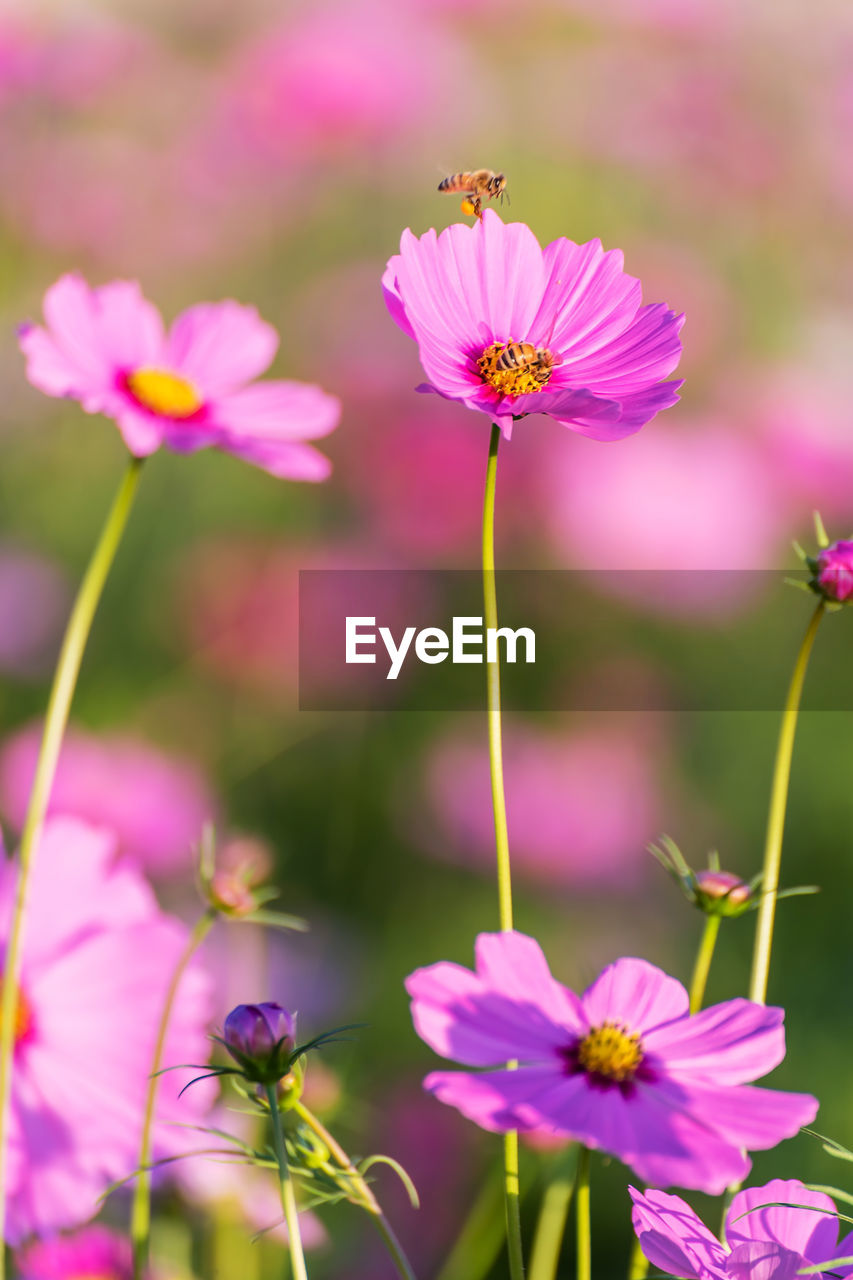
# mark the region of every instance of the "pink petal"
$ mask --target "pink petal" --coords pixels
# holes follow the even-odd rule
[[[542,252],[531,230],[523,224],[504,224],[493,211],[487,210],[482,221],[473,227],[458,223],[446,228],[438,238],[433,230],[418,239],[410,231],[403,234],[399,258],[395,261],[397,290],[404,302],[408,319],[418,341],[429,337],[448,351],[487,347],[492,342],[525,337],[539,307],[544,277]]]
[[[643,1195],[630,1186],[629,1190],[633,1203],[632,1222],[645,1256],[653,1266],[671,1275],[698,1280],[714,1277],[726,1280],[726,1251],[718,1240],[701,1221],[689,1205],[678,1196],[651,1189]]]
[[[668,376],[677,366],[682,350],[679,334],[684,322],[684,316],[673,313],[661,303],[641,308],[636,317],[624,331],[590,354],[577,358],[571,350],[562,352],[564,361],[560,369],[560,376],[573,384],[587,386],[603,394],[619,398],[621,394],[639,391]]]
[[[749,1241],[772,1241],[814,1262],[845,1255],[837,1250],[838,1222],[832,1200],[825,1194],[807,1189],[800,1181],[775,1179],[761,1187],[741,1191],[734,1197],[726,1218],[726,1237],[731,1248]],[[785,1204],[809,1206],[803,1209],[778,1207]]]
[[[73,939],[108,921],[115,928],[149,918],[157,908],[153,894],[144,881],[127,867],[115,863],[117,841],[113,833],[75,818],[56,816],[46,822],[30,876],[28,894],[51,924],[49,929],[29,929],[26,940],[27,966],[44,963],[70,945]],[[7,931],[17,873],[16,864],[9,862],[0,867],[0,932]]]
[[[707,1009],[693,1016],[648,1032],[644,1037],[644,1047],[665,1061],[667,1074],[693,1079],[698,1076],[720,1085],[738,1085],[750,1082],[768,1073],[781,1062],[785,1055],[784,1010],[777,1008],[767,1008],[744,999],[735,999]]]
[[[399,291],[397,280],[397,272],[400,256],[395,254],[389,261],[383,274],[381,284],[386,305],[392,318],[401,330],[409,337],[414,340],[416,336],[406,313],[406,309]]]
[[[325,456],[309,445],[231,437],[218,441],[218,447],[225,452],[259,467],[277,478],[311,482],[323,482],[331,473],[331,464]]]
[[[608,966],[582,996],[582,1005],[591,1026],[598,1026],[607,1021],[626,1025],[632,1032],[643,1034],[656,1027],[687,1014],[689,1006],[688,995],[683,985],[643,959],[623,958]]]
[[[26,327],[21,338],[21,347],[28,359],[28,377],[32,383],[48,394],[79,396],[90,390],[102,390],[111,384],[114,372],[103,347],[93,293],[80,275],[70,274],[62,277],[46,291],[43,307],[47,328]]]
[[[558,1025],[575,1034],[582,1035],[589,1029],[580,1001],[576,995],[553,978],[541,947],[534,939],[516,931],[479,934],[475,948],[477,973],[485,986],[509,999],[534,1004]]]
[[[686,1104],[696,1113],[707,1118],[707,1123],[729,1141],[749,1150],[765,1150],[796,1134],[801,1126],[810,1124],[816,1116],[819,1105],[817,1099],[806,1094],[790,1093],[747,1085],[735,1086],[717,1086],[712,1084],[678,1081],[677,1088],[683,1091]]]
[[[113,415],[127,448],[135,457],[145,457],[156,451],[162,443],[165,435],[165,422],[135,407],[128,400],[122,400],[113,411]],[[109,408],[105,406],[103,411],[109,412]]]
[[[621,410],[617,400],[599,396],[588,389],[555,388],[506,400],[498,408],[498,412],[508,414],[527,414],[544,413],[577,430],[579,422],[588,423],[606,433],[604,438],[611,438],[609,434],[620,428]]]
[[[163,362],[165,336],[162,319],[157,308],[144,297],[137,282],[118,280],[92,291],[96,312],[96,326],[101,347],[106,354],[112,368],[123,370],[159,365]]]
[[[514,1070],[500,1070],[481,1073],[456,1072],[433,1072],[424,1081],[424,1088],[444,1103],[454,1107],[480,1127],[490,1131],[501,1132],[516,1128],[527,1129],[538,1127],[538,1121],[530,1117],[540,1114],[539,1101],[566,1087],[568,1082],[551,1067],[524,1067]]]
[[[622,333],[635,317],[641,301],[641,286],[638,280],[624,273],[624,255],[618,250],[604,251],[598,239],[579,246],[568,239],[559,239],[546,246],[544,253],[546,280],[541,306],[531,330],[530,340],[576,359],[596,350]]]
[[[752,1241],[738,1246],[731,1252],[728,1261],[728,1275],[731,1280],[796,1280],[802,1259],[777,1245],[763,1241]]]
[[[341,417],[341,404],[337,397],[328,394],[316,385],[284,380],[268,380],[229,394],[218,400],[211,407],[211,419],[236,439],[250,439],[272,443],[300,441],[322,437],[334,430]]]
[[[254,379],[268,368],[278,347],[278,336],[274,328],[262,320],[255,308],[228,301],[216,303],[204,303],[193,306],[177,317],[170,331],[166,348],[168,367],[193,382],[206,397],[212,398],[229,393]]]
[[[503,995],[488,984],[478,975],[456,964],[442,962],[415,971],[406,980],[406,988],[412,999],[412,1016],[417,1033],[440,1055],[469,1065],[496,1066],[514,1058],[526,1061],[545,1059],[553,1063],[551,1071],[560,1070],[556,1054],[571,1038],[562,1027],[554,1023],[536,1003],[537,992],[529,992],[529,1003],[521,1003]]]

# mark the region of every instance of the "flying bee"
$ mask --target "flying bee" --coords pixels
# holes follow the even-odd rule
[[[478,218],[482,216],[482,203],[484,199],[500,198],[501,202],[506,198],[506,176],[502,173],[496,173],[487,169],[480,169],[475,171],[456,173],[444,179],[439,185],[438,192],[461,194],[465,197],[462,205],[463,213],[472,213]]]
[[[506,344],[495,360],[495,369],[504,372],[527,370],[539,382],[543,385],[549,381],[553,369],[562,362],[562,357],[551,352],[547,347],[536,347],[530,342],[512,342]]]

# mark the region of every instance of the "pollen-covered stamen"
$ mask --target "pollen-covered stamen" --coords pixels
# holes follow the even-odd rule
[[[638,1035],[630,1033],[624,1025],[606,1022],[600,1026],[592,1029],[577,1047],[577,1064],[589,1075],[623,1084],[632,1079],[643,1059],[643,1052]]]
[[[140,405],[159,416],[177,419],[186,419],[192,417],[201,409],[203,401],[194,385],[188,380],[167,370],[152,368],[141,368],[128,375],[126,380],[127,388]]]
[[[511,340],[492,344],[483,351],[477,362],[478,371],[483,380],[500,394],[511,397],[541,391],[551,378],[554,365],[561,362],[548,349],[535,347],[530,343]]]

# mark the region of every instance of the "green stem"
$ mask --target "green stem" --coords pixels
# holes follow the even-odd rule
[[[281,1201],[288,1233],[292,1276],[292,1280],[307,1280],[307,1273],[301,1238],[294,1187],[287,1160],[281,1116],[278,1106],[275,1085],[267,1085],[266,1092],[272,1121],[275,1153],[278,1163]]]
[[[693,971],[690,988],[690,1012],[695,1014],[701,1010],[704,998],[707,981],[721,922],[722,916],[714,914],[706,916],[704,928]]]
[[[591,1280],[591,1232],[590,1209],[590,1153],[588,1148],[581,1146],[579,1150],[575,1188],[577,1246],[577,1280]]]
[[[519,1153],[517,1132],[511,1131],[504,1134],[504,1179],[506,1224],[510,1280],[523,1280],[524,1268],[520,1211]]]
[[[814,611],[797,656],[782,717],[773,776],[764,854],[760,904],[757,914],[755,939],[749,993],[750,999],[762,1004],[766,1001],[776,902],[779,880],[783,837],[793,748],[803,685],[810,655],[818,627],[825,611],[825,602],[821,600]]]
[[[488,662],[486,668],[489,753],[491,786],[496,845],[500,928],[505,931],[513,929],[513,917],[510,860],[503,773],[500,674],[499,653],[495,645],[495,662]],[[498,623],[495,574],[494,538],[495,492],[498,450],[501,437],[499,425],[493,424],[491,436],[484,499],[482,539],[482,554],[485,620],[486,629],[498,629]]]
[[[385,1244],[387,1250],[400,1276],[405,1280],[415,1280],[415,1275],[400,1243],[390,1224],[382,1212],[370,1215]]]
[[[496,643],[494,661],[486,664],[488,736],[491,786],[496,845],[499,920],[501,931],[513,930],[513,920],[510,860],[502,756],[502,734],[499,651]],[[494,528],[497,460],[501,434],[500,428],[497,423],[492,425],[484,496],[482,537],[482,559],[485,623],[487,636],[490,629],[497,633],[498,623],[495,575]],[[504,1173],[507,1240],[510,1280],[523,1280],[524,1271],[520,1216],[518,1133],[510,1132],[504,1135]]]
[[[29,880],[47,809],[65,729],[85,647],[106,580],[127,523],[138,485],[143,459],[131,458],[83,578],[68,621],[49,697],[42,739],[20,845],[18,879],[3,968],[2,1007],[0,1014],[0,1240],[4,1239],[5,1217],[5,1164],[6,1124],[11,1086],[19,990],[22,939]],[[5,1262],[0,1248],[0,1280],[5,1276]]]
[[[218,913],[212,906],[200,917],[189,937],[172,975],[166,994],[157,1030],[145,1102],[138,1166],[139,1171],[134,1191],[131,1216],[131,1237],[133,1249],[133,1280],[142,1280],[147,1267],[150,1226],[151,1175],[150,1164],[152,1152],[155,1108],[162,1058],[171,1015],[179,987],[189,962],[209,931]]]
[[[334,1137],[319,1120],[301,1101],[297,1101],[292,1108],[329,1150],[333,1159],[359,1189],[363,1206],[373,1219],[400,1276],[405,1280],[415,1280],[415,1274],[393,1229],[384,1214],[369,1185],[355,1167],[350,1158]]]
[[[542,1202],[533,1240],[528,1280],[554,1280],[557,1274],[566,1223],[574,1192],[576,1172],[561,1159],[559,1169],[547,1187]]]
[[[649,1263],[642,1251],[639,1238],[635,1236],[633,1242],[629,1259],[628,1276],[628,1280],[644,1280],[648,1272],[649,1267]]]

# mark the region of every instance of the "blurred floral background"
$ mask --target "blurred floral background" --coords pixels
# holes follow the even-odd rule
[[[205,950],[217,980],[217,1020],[237,1001],[274,999],[297,1011],[307,1035],[346,1021],[366,1026],[311,1065],[313,1099],[354,1152],[383,1150],[403,1161],[422,1193],[417,1213],[384,1173],[379,1186],[421,1277],[468,1280],[474,1263],[441,1265],[474,1207],[478,1275],[504,1274],[489,1138],[419,1090],[433,1057],[412,1032],[401,978],[441,956],[469,963],[474,933],[496,926],[484,717],[440,713],[299,713],[297,697],[297,570],[309,567],[476,567],[487,420],[412,389],[422,379],[414,348],[386,317],[378,280],[406,225],[418,232],[459,218],[458,200],[435,190],[449,172],[485,166],[507,172],[511,217],[528,222],[543,243],[559,235],[621,247],[647,298],[686,311],[682,404],[616,448],[591,442],[536,416],[520,423],[499,464],[498,555],[503,567],[613,569],[786,568],[818,505],[833,537],[853,531],[851,223],[853,207],[853,10],[842,0],[530,0],[342,0],[297,4],[262,0],[2,0],[0,7],[0,368],[4,392],[0,478],[0,809],[10,848],[22,817],[37,728],[67,606],[124,462],[114,426],[39,395],[26,384],[14,327],[38,315],[45,286],[74,267],[93,281],[136,277],[169,316],[200,298],[252,302],[283,336],[273,375],[318,381],[344,402],[342,426],[324,445],[335,471],[325,486],[289,485],[217,453],[153,458],[87,654],[53,803],[111,826],[171,910],[193,917],[192,845],[209,815],[223,838],[257,840],[274,866],[283,908],[309,918],[311,933],[281,937],[220,923]],[[725,867],[749,877],[759,868],[776,713],[553,714],[543,711],[510,720],[504,733],[519,926],[539,936],[559,977],[579,989],[617,954],[639,954],[686,978],[702,923],[644,849],[666,830],[698,866],[717,847]],[[853,1106],[845,1065],[853,1044],[848,906],[853,888],[853,725],[847,712],[806,712],[799,727],[783,879],[821,883],[828,892],[781,905],[770,997],[788,1006],[789,1054],[773,1083],[820,1095],[820,1130],[850,1144]],[[171,1274],[278,1276],[281,1246],[245,1243],[276,1211],[217,1167],[192,1161],[160,1188],[155,1254]],[[362,1217],[343,1208],[315,1222],[311,1275],[378,1279],[388,1266]],[[776,645],[762,598],[694,598],[671,626],[744,628],[744,664]],[[624,1275],[630,1232],[621,1171],[599,1174],[597,1274]],[[713,1001],[744,991],[753,917],[725,925],[708,992]],[[834,1179],[818,1144],[803,1137],[756,1161],[756,1175]],[[529,1216],[553,1152],[525,1150]],[[665,658],[637,676],[667,687]],[[806,624],[808,601],[792,590],[788,608]],[[638,618],[662,602],[632,599]]]

